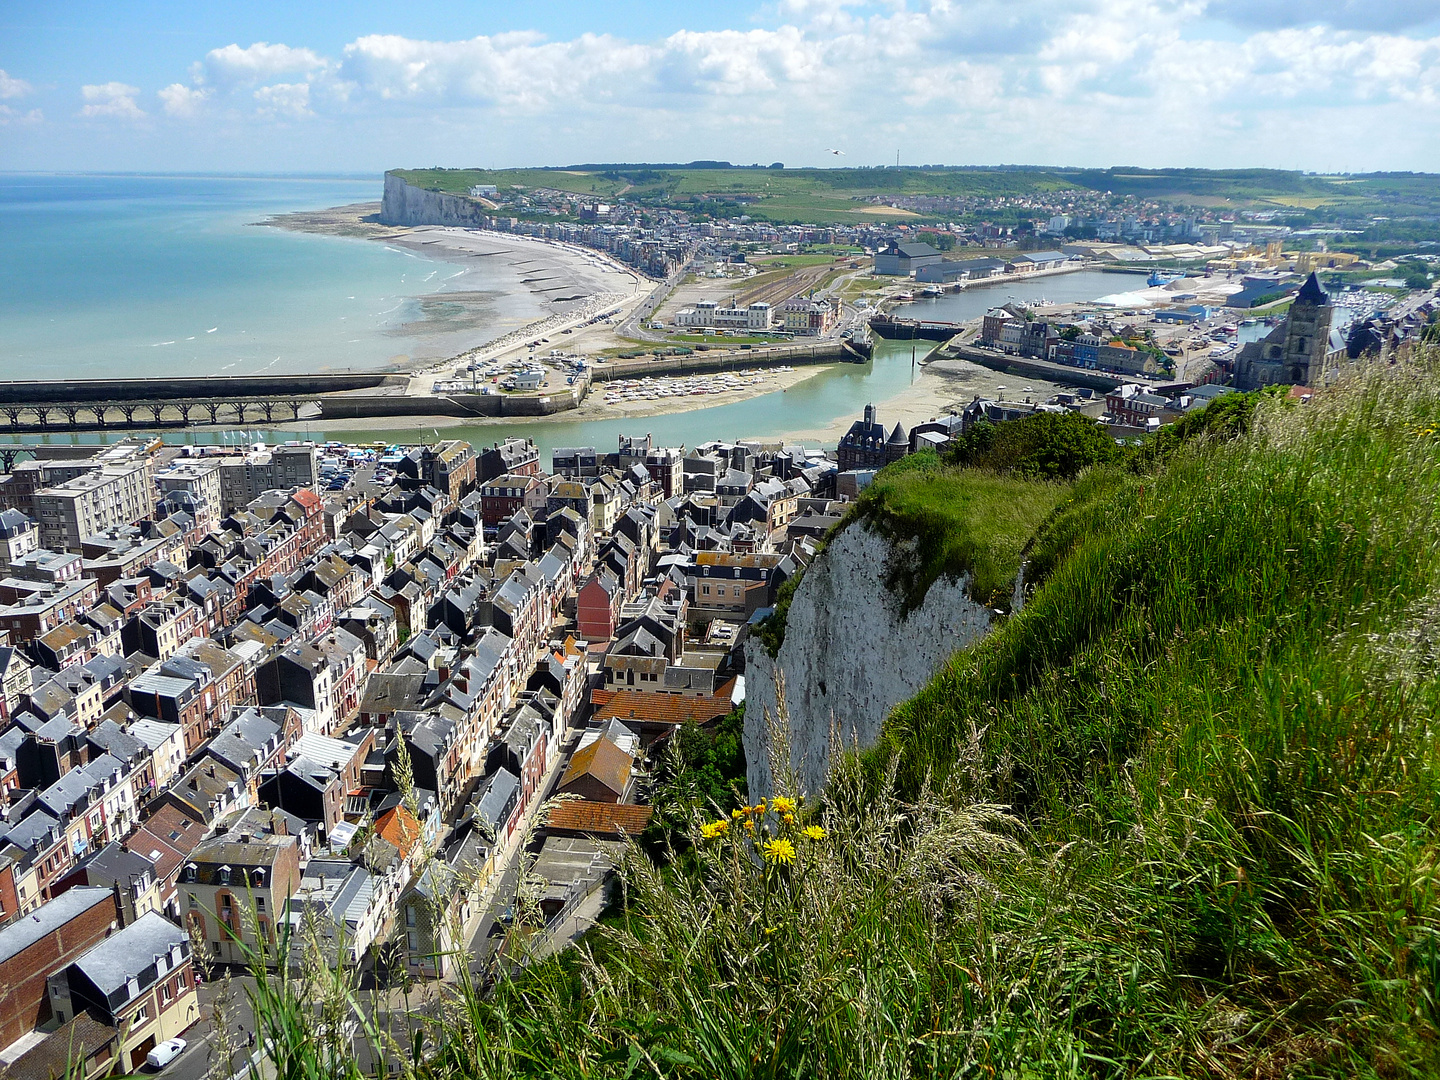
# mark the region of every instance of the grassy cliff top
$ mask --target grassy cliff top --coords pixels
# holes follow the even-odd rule
[[[918,606],[937,578],[970,576],[971,597],[988,606],[1008,608],[1025,547],[1043,521],[1068,494],[1071,485],[943,464],[933,451],[911,455],[881,471],[857,502],[853,520],[868,524],[906,552],[891,563],[889,584],[908,610]]]
[[[1007,610],[1025,546],[1040,525],[1068,493],[1069,484],[947,465],[931,450],[909,456],[881,470],[836,529],[869,526],[890,542],[895,550],[886,569],[887,586],[907,612],[921,605],[931,585],[940,577],[970,577],[969,593],[978,603]],[[757,634],[773,658],[783,644],[790,602],[804,579],[804,571],[783,584],[774,611],[760,624]]]

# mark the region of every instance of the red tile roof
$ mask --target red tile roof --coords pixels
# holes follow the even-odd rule
[[[606,803],[581,800],[565,800],[551,807],[544,823],[549,831],[582,833],[604,838],[612,838],[624,835],[632,837],[638,836],[648,824],[653,813],[653,807],[618,803]]]
[[[421,829],[418,821],[407,807],[397,806],[386,811],[377,818],[375,824],[375,833],[396,848],[404,856],[408,856],[411,850],[420,837]]]
[[[306,488],[302,488],[293,493],[292,499],[308,511],[313,512],[323,508],[323,502],[316,493]]]
[[[591,777],[619,798],[623,796],[634,762],[631,756],[608,739],[603,737],[575,752],[561,781],[561,790],[587,776]]]
[[[595,718],[601,720],[615,718],[624,722],[632,720],[674,724],[689,722],[705,723],[729,713],[733,707],[730,698],[718,696],[693,697],[674,694],[660,694],[629,690],[611,691],[595,690],[591,695]]]

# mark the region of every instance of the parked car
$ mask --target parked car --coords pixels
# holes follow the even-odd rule
[[[185,1051],[187,1044],[185,1039],[176,1037],[158,1045],[149,1052],[146,1057],[146,1064],[150,1067],[157,1070],[162,1069],[171,1063]]]

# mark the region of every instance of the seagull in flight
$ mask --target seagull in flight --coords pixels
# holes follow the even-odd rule
[[[839,156],[844,156],[844,151],[838,149],[830,148],[826,148],[826,152]]]

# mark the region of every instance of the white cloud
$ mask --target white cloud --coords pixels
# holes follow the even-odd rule
[[[105,84],[81,86],[82,96],[86,102],[79,113],[81,117],[98,118],[139,119],[147,114],[136,105],[135,97],[140,93],[139,88],[113,81]]]
[[[192,88],[180,83],[174,83],[158,91],[165,113],[171,116],[186,119],[193,118],[200,114],[205,103],[212,93],[208,88]]]
[[[644,75],[653,50],[606,36],[587,34],[567,42],[547,42],[535,33],[511,33],[456,42],[424,42],[391,35],[366,36],[346,46],[339,76],[348,93],[358,92],[384,100],[494,106],[523,111],[537,111],[555,107],[558,103],[581,104],[621,94],[633,79]]]
[[[10,76],[5,70],[0,69],[0,99],[10,99],[24,96],[30,93],[33,88],[29,83],[22,79]]]
[[[309,106],[309,83],[297,83],[295,84],[277,84],[259,88],[253,94],[259,115],[269,118],[284,119],[297,119],[309,117],[314,115]]]
[[[210,51],[203,60],[191,69],[196,83],[209,83],[225,88],[266,83],[283,76],[312,76],[326,69],[327,62],[310,48],[293,48],[284,44],[259,42],[243,48],[234,43]]]
[[[588,33],[554,41],[536,32],[513,32],[440,42],[384,33],[358,37],[332,58],[302,46],[262,42],[213,49],[191,68],[190,80],[158,91],[164,112],[176,118],[211,113],[254,125],[324,115],[343,133],[371,135],[385,124],[400,148],[415,145],[413,118],[422,115],[446,135],[439,148],[506,146],[516,162],[705,157],[821,162],[825,145],[848,147],[850,165],[892,161],[896,145],[913,161],[1029,161],[1041,163],[1270,164],[1316,168],[1387,164],[1377,147],[1394,147],[1400,167],[1440,167],[1440,147],[1413,137],[1418,125],[1440,124],[1440,32],[1422,28],[1434,0],[1317,1],[1296,21],[1269,0],[864,0],[777,0],[747,27],[679,32],[651,41]],[[135,115],[134,92],[124,87],[87,101],[94,115]],[[1326,135],[1296,147],[1275,135],[1292,125]]]
[[[23,113],[5,105],[0,105],[0,126],[38,124],[43,120],[42,109],[32,109]]]

